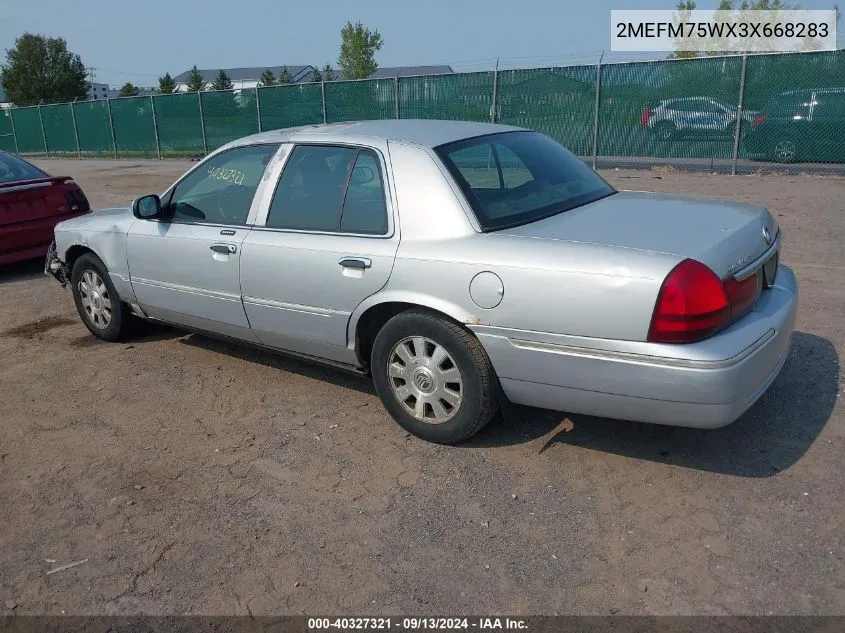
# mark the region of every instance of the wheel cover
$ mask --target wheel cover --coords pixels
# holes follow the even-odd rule
[[[83,309],[90,324],[99,329],[107,329],[111,323],[113,307],[109,292],[103,280],[95,270],[87,269],[83,273],[78,284],[78,289]]]
[[[781,140],[775,145],[774,152],[775,156],[781,160],[790,160],[794,158],[796,154],[796,147],[794,141],[790,140]]]
[[[388,357],[387,369],[388,379],[393,395],[409,414],[419,421],[431,424],[441,424],[451,419],[460,410],[463,394],[463,379],[456,363],[444,347],[430,338],[416,336],[403,338],[392,349]]]

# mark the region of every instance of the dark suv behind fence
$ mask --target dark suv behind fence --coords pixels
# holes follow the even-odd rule
[[[745,148],[751,158],[759,158],[781,162],[826,162],[845,163],[845,88],[826,88],[822,89],[806,89],[784,92],[776,95],[761,109],[751,124],[751,128],[744,138]]]

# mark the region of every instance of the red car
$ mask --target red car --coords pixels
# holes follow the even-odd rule
[[[44,256],[53,240],[54,227],[59,221],[91,212],[89,202],[79,186],[69,177],[53,177],[16,155],[0,152],[0,265]]]

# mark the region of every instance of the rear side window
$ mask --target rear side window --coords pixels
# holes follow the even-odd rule
[[[300,145],[294,148],[282,174],[273,198],[266,223],[266,227],[295,230],[382,235],[388,231],[384,184],[378,159],[371,150],[339,146]]]
[[[25,161],[15,156],[0,152],[0,183],[6,183],[18,181],[35,179],[47,177],[47,174]]]
[[[467,139],[438,147],[436,151],[459,185],[476,215],[481,228],[487,232],[534,221],[572,209],[615,193],[614,189],[584,163],[555,141],[539,133],[526,131],[503,133]]]

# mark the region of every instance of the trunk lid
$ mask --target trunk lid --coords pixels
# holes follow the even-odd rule
[[[764,236],[764,227],[773,243],[779,228],[767,209],[742,203],[700,199],[678,195],[644,192],[621,191],[616,194],[554,216],[521,226],[503,230],[503,234],[539,239],[557,239],[660,252],[697,260],[711,268],[721,278],[726,278],[763,254],[771,246]]]
[[[66,177],[46,177],[32,180],[0,183],[0,226],[4,226],[35,221],[66,213],[74,212],[65,196],[65,192],[77,188],[73,185],[65,184],[71,179]]]

